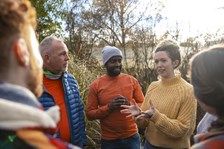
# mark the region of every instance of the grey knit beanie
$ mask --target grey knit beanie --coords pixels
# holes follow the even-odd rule
[[[108,60],[112,57],[115,56],[119,56],[123,57],[122,54],[121,50],[113,46],[106,46],[102,49],[102,53],[103,65],[105,65]]]

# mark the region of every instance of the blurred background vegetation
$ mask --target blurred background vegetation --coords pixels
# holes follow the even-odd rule
[[[152,81],[157,80],[157,76],[154,69],[153,60],[153,51],[158,42],[166,38],[171,38],[180,42],[182,55],[182,64],[179,69],[184,79],[189,81],[188,73],[189,61],[194,54],[207,47],[224,42],[224,38],[222,29],[223,25],[214,33],[201,33],[196,36],[188,37],[185,39],[181,39],[182,35],[182,29],[178,21],[173,28],[168,28],[161,34],[159,36],[155,29],[160,22],[167,19],[162,12],[166,5],[161,1],[148,0],[147,5],[142,6],[141,10],[137,11],[137,8],[140,4],[141,0],[30,0],[37,11],[38,21],[37,32],[38,40],[40,41],[47,36],[52,35],[59,37],[65,41],[70,51],[70,58],[69,71],[75,76],[79,83],[81,95],[83,100],[84,106],[86,105],[88,90],[90,83],[106,71],[102,68],[101,53],[101,49],[106,45],[116,46],[121,49],[124,55],[123,62],[123,72],[132,75],[137,78],[141,85],[143,93],[145,93],[148,86]],[[100,148],[100,130],[99,121],[91,121],[86,120],[88,140],[87,148]],[[198,110],[197,122],[200,120],[204,113],[199,107]],[[150,15],[144,15],[149,12]]]

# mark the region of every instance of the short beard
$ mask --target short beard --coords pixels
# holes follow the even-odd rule
[[[120,71],[119,73],[110,72],[106,73],[110,76],[115,77],[119,75],[120,75]]]
[[[113,69],[107,69],[107,74],[110,76],[115,77],[119,75],[120,75],[121,71],[120,72],[116,72],[112,71],[116,68],[111,68]],[[121,69],[123,67],[120,67],[120,71]]]

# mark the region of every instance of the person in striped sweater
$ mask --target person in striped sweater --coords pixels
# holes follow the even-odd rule
[[[43,109],[43,108],[37,99],[42,93],[42,68],[43,62],[39,52],[37,39],[34,31],[36,24],[36,13],[29,0],[0,0],[0,47],[1,51],[0,58],[0,148],[3,149],[72,149],[79,148],[69,144],[61,141],[61,140],[53,138],[53,135],[56,130],[59,119],[59,109],[57,106],[53,107],[46,112]]]

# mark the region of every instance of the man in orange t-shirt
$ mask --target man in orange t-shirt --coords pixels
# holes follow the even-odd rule
[[[123,148],[131,149],[140,149],[140,140],[137,126],[134,120],[130,117],[128,118],[124,115],[120,113],[121,108],[119,107],[122,105],[127,105],[137,103],[140,107],[144,99],[144,96],[141,90],[140,84],[138,82],[134,77],[127,74],[121,73],[122,63],[122,53],[117,47],[105,46],[102,51],[103,63],[107,71],[108,72],[91,83],[89,90],[88,97],[88,101],[86,111],[86,115],[89,120],[99,119],[101,127],[101,149],[125,149]]]

